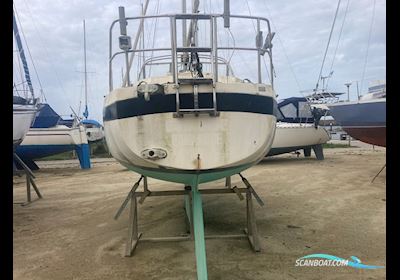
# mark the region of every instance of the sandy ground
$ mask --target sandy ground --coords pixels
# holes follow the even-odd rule
[[[325,161],[317,161],[314,156],[310,158],[288,154],[269,158],[243,173],[266,203],[265,207],[255,206],[256,215],[262,248],[261,253],[253,253],[246,239],[206,240],[209,279],[385,279],[386,269],[364,270],[347,267],[295,267],[296,259],[309,254],[320,253],[329,254],[348,259],[352,256],[358,257],[365,265],[386,265],[386,174],[384,170],[372,184],[372,179],[385,163],[386,149],[363,146],[358,148],[325,149]],[[36,173],[36,181],[44,198],[24,207],[14,203],[14,244],[13,263],[14,279],[196,279],[194,244],[190,241],[155,243],[144,242],[139,244],[132,258],[122,257],[127,234],[128,210],[116,222],[113,217],[138,175],[128,171],[111,159],[92,160],[92,170],[80,170],[76,161],[38,162],[42,169]],[[139,208],[140,229],[146,237],[179,235],[185,232],[182,196],[165,198],[148,198]],[[234,195],[203,196],[206,234],[240,234],[245,225],[245,202],[240,200]],[[26,197],[24,178],[14,177],[14,202],[24,201]],[[149,179],[150,189],[182,189],[181,185]],[[224,181],[220,180],[206,185],[223,188]],[[238,176],[233,176],[232,183],[238,186],[243,186]]]

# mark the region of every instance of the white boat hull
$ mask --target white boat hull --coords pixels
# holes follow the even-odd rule
[[[173,118],[170,113],[145,116],[140,120],[133,118],[110,122],[105,127],[106,141],[112,155],[124,165],[140,167],[147,169],[166,169],[170,172],[188,171],[224,169],[241,166],[251,163],[255,164],[260,160],[260,156],[265,154],[270,148],[272,143],[275,120],[273,116],[252,115],[251,113],[221,113],[218,120],[209,116],[191,117],[184,119]],[[141,155],[143,150],[157,148],[165,150],[167,154],[166,158],[155,161],[144,159]],[[249,122],[255,125],[248,126]]]
[[[269,98],[272,103],[270,114],[240,111],[221,111],[219,117],[212,117],[207,114],[193,115],[186,115],[182,118],[175,118],[172,112],[154,113],[130,117],[107,119],[107,111],[105,117],[104,126],[107,145],[113,157],[128,168],[141,174],[159,179],[187,184],[191,184],[195,179],[199,183],[215,180],[235,174],[259,162],[271,147],[275,132],[276,120],[272,107],[276,105],[274,92],[266,85],[269,90],[260,93],[255,91],[259,86],[254,84],[239,83],[235,85],[219,85],[216,92],[222,92],[228,100],[237,96],[242,92],[241,96],[245,102],[257,95],[257,98]],[[136,91],[131,88],[123,88],[112,91],[104,102],[111,112],[117,113],[112,107],[116,101],[133,100],[132,102],[139,100]],[[158,158],[149,158],[148,151],[161,152],[162,156]],[[175,98],[175,94],[168,93],[163,98]],[[207,90],[206,86],[202,88],[205,93]],[[237,106],[244,106],[247,104],[240,104]],[[235,93],[234,89],[241,91]],[[122,105],[126,108],[130,106]]]
[[[35,164],[34,160],[37,159],[62,153],[74,150],[76,150],[80,163],[82,169],[90,168],[90,156],[88,143],[85,130],[83,126],[70,128],[64,125],[59,125],[49,128],[31,128],[27,134],[23,142],[17,147],[16,152],[25,163],[34,171],[40,168]]]
[[[79,145],[88,143],[87,139],[85,136],[85,131],[83,127],[70,128],[63,125],[59,125],[54,127],[48,128],[30,128],[26,135],[25,139],[21,144],[21,146],[34,145]]]
[[[13,104],[13,141],[14,145],[17,145],[21,143],[26,135],[30,127],[34,120],[37,111],[35,106],[33,105],[19,105]]]
[[[93,128],[86,127],[85,130],[86,130],[87,140],[90,142],[95,142],[100,141],[104,139],[104,132],[103,128],[97,127],[91,127]]]
[[[49,156],[58,154],[87,146],[88,142],[86,136],[85,131],[83,126],[72,128],[62,125],[56,125],[58,126],[47,128],[31,128],[26,135],[23,141],[16,150],[17,153],[26,163],[33,160]]]
[[[275,155],[284,153],[303,148],[325,143],[329,141],[330,137],[328,133],[324,128],[320,127],[315,128],[314,124],[302,124],[286,123],[278,122],[277,124],[275,136],[269,155]]]

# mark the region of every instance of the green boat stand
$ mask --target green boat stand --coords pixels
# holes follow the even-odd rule
[[[21,159],[14,151],[13,155],[14,159],[23,169],[24,170],[18,170],[14,169],[13,175],[16,175],[21,176],[21,174],[25,174],[26,178],[26,182],[27,200],[26,202],[14,202],[14,204],[19,204],[22,206],[26,206],[42,198],[42,196],[34,180],[35,176],[31,170]],[[31,190],[31,186],[32,186],[37,196],[37,198],[33,200],[32,199]]]
[[[131,257],[139,241],[159,242],[162,241],[194,241],[195,247],[197,278],[199,280],[208,280],[207,271],[206,252],[205,239],[238,238],[247,238],[252,249],[257,253],[261,250],[254,209],[253,204],[253,196],[261,207],[264,203],[247,180],[239,173],[245,187],[240,188],[236,186],[232,186],[230,177],[226,177],[225,188],[205,189],[199,189],[196,182],[190,186],[185,186],[183,190],[153,191],[148,190],[147,177],[143,176],[135,183],[124,201],[114,217],[117,220],[130,201],[130,206],[128,230],[128,237],[125,248],[125,257]],[[184,200],[185,218],[187,233],[180,236],[168,237],[142,238],[143,234],[138,229],[138,203],[142,204],[147,197],[166,196],[174,196],[177,195],[184,195]],[[234,193],[242,200],[246,199],[246,206],[247,228],[245,228],[243,234],[215,235],[205,235],[204,228],[202,199],[201,195],[224,194],[230,194]],[[143,179],[143,191],[138,191],[139,185]],[[245,192],[245,198],[242,196]]]

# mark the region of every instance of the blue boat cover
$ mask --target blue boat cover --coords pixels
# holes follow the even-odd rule
[[[90,119],[87,119],[80,121],[84,124],[91,124],[97,127],[102,127],[102,125],[98,122],[95,120]]]
[[[90,119],[86,119],[81,121],[81,123],[85,125],[86,124],[90,124],[96,127],[102,127],[102,125],[98,122],[95,120]],[[65,125],[69,127],[72,127],[74,120],[75,119],[61,119],[58,124],[61,125]]]
[[[34,122],[31,127],[32,128],[47,128],[51,127],[56,126],[61,119],[61,117],[51,108],[49,104],[43,103],[39,105],[39,109]]]
[[[278,104],[278,121],[293,123],[314,123],[314,119],[312,111],[310,107],[307,99],[303,97],[291,97],[286,99],[281,100]]]

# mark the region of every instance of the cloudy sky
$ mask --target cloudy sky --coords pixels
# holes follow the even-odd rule
[[[70,106],[78,112],[80,101],[84,102],[83,47],[83,19],[86,24],[89,117],[102,121],[103,98],[108,92],[108,32],[111,22],[118,17],[118,6],[125,6],[127,16],[139,15],[142,1],[70,0],[14,0],[14,4],[47,101],[60,115],[67,115],[71,114]],[[280,98],[303,95],[302,91],[313,89],[316,85],[338,2],[334,1],[310,0],[263,0],[231,1],[231,14],[239,14],[261,16],[270,18],[272,30],[276,32],[274,40],[275,89]],[[357,80],[362,94],[366,91],[369,82],[380,79],[386,79],[386,0],[342,0],[340,6],[322,74],[326,77],[332,70],[333,74],[328,83],[328,90],[346,92],[345,82],[354,82],[350,88],[351,99],[355,99]],[[180,12],[180,0],[154,0],[150,2],[147,14],[154,14],[158,9],[160,13],[169,13]],[[233,23],[231,29],[236,46],[246,41],[252,45],[255,41],[255,33],[251,25],[242,25],[238,32]],[[256,62],[243,55],[234,52],[233,57],[239,61],[235,66],[244,65],[233,69],[237,76],[244,79]],[[223,0],[201,1],[200,11],[222,13]],[[30,60],[28,59],[34,87],[38,95],[40,87]],[[156,38],[161,39],[169,38],[163,31],[166,27],[160,22],[157,26]],[[19,81],[18,62],[14,58],[14,79]],[[232,36],[220,37],[227,44],[233,45]],[[128,25],[128,31],[133,38],[136,28]],[[249,34],[247,38],[239,39],[244,33]],[[151,31],[154,25],[149,24],[147,28]],[[369,44],[367,63],[366,59],[368,40]],[[115,74],[121,76],[121,69]],[[347,14],[343,22],[347,4]],[[369,34],[373,18],[370,40]],[[199,33],[199,38],[207,35]],[[226,53],[227,59],[232,54]],[[338,41],[342,25],[342,33]],[[150,31],[148,37],[152,36]]]

